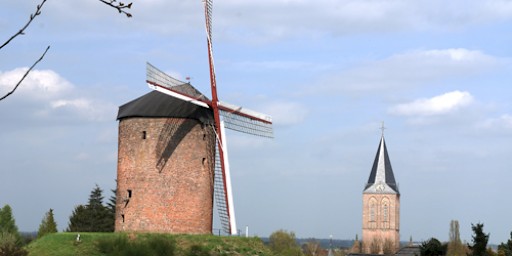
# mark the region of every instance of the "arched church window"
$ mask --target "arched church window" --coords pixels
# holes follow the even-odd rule
[[[368,206],[368,220],[367,218],[369,228],[374,229],[378,227],[377,218],[378,220],[378,202],[376,198],[373,197],[369,199]]]
[[[389,202],[387,198],[384,198],[382,201],[382,228],[386,228],[385,229],[389,228]]]
[[[373,203],[370,207],[370,222],[374,222],[376,218],[375,217],[375,206]]]

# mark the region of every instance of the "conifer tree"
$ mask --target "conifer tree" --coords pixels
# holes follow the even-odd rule
[[[112,224],[110,211],[109,208],[103,205],[103,200],[102,191],[97,184],[96,186],[91,192],[87,205],[80,205],[75,208],[70,218],[69,224],[67,230],[69,232],[75,232],[79,231],[84,232],[111,232],[115,229]]]
[[[113,232],[113,226],[111,222],[111,216],[109,208],[103,205],[103,201],[104,197],[102,195],[103,191],[102,191],[97,184],[91,193],[89,200],[89,203],[86,208],[87,208],[93,231],[96,232]]]
[[[498,247],[498,255],[508,256],[512,256],[512,233],[511,231],[510,236],[511,238],[505,243],[501,243]]]
[[[12,214],[12,208],[7,204],[2,208],[0,210],[0,232],[3,232],[15,235],[18,239],[19,238],[21,237],[19,233],[17,225],[15,224],[15,220]]]
[[[80,205],[76,206],[71,215],[69,221],[68,228],[65,230],[68,232],[91,232],[91,226],[89,220],[88,221],[87,211],[86,207],[83,205]]]
[[[112,230],[113,232],[115,228],[115,222],[116,204],[116,197],[117,189],[111,189],[112,194],[107,203],[107,207],[109,210],[110,226],[111,224]]]
[[[472,229],[474,233],[473,237],[472,235],[473,244],[472,246],[468,244],[469,249],[471,250],[471,255],[474,256],[486,256],[488,255],[487,250],[487,245],[489,237],[489,234],[485,234],[483,231],[483,223],[478,223],[475,225],[472,224]]]
[[[39,228],[37,236],[39,238],[47,234],[53,233],[57,233],[57,225],[54,219],[53,209],[49,209],[49,210],[45,215],[39,227]]]

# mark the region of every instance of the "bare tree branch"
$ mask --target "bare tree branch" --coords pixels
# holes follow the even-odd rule
[[[41,10],[43,6],[47,0],[42,0],[41,4],[37,5],[35,12],[31,14],[27,23],[16,33],[12,36],[0,46],[0,49],[7,45],[14,39],[18,36],[23,35],[25,30],[31,23],[35,18],[41,14]],[[123,13],[129,18],[133,16],[124,9],[131,9],[132,3],[127,4],[127,5],[122,2],[118,2],[115,0],[98,0],[116,9],[121,13]],[[0,98],[0,101],[4,99],[13,94],[26,77],[31,71],[44,57],[48,50],[49,50],[50,46],[48,46],[39,59],[34,62],[32,66],[28,69],[12,90]]]
[[[44,52],[37,61],[33,63],[33,64],[25,73],[22,78],[21,78],[13,89],[2,97],[1,96],[0,101],[4,99],[14,93],[14,92],[26,77],[31,71],[44,57],[48,50],[49,50],[50,46],[48,46]]]
[[[127,5],[122,2],[118,2],[115,0],[98,0],[118,10],[120,14],[121,13],[124,13],[128,18],[132,17],[131,13],[129,13],[124,9],[131,9],[132,4],[131,2],[128,4]]]
[[[24,35],[24,31],[37,16],[41,14],[41,10],[44,4],[47,0],[43,0],[41,4],[37,5],[37,7],[35,13],[31,14],[28,22],[16,33],[12,36],[4,43],[0,46],[0,50],[1,49],[8,44],[15,38],[20,35]]]

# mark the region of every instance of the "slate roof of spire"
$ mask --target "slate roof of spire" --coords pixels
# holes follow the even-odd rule
[[[364,192],[385,193],[394,193],[399,194],[398,186],[395,180],[388,153],[384,138],[384,136],[382,136],[375,158],[369,178],[364,190]]]
[[[205,108],[197,105],[168,95],[157,91],[152,91],[119,107],[117,120],[133,117],[155,117],[170,118],[188,118],[195,119],[204,123],[213,123],[213,113],[211,109]],[[207,99],[206,97],[189,84],[187,83],[179,86],[174,86],[173,89],[201,99]]]

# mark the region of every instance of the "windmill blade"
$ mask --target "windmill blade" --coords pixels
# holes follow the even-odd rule
[[[220,136],[225,139],[221,143],[217,143],[216,151],[214,192],[218,210],[224,232],[225,232],[231,235],[236,235],[237,231],[235,215],[231,182],[229,163],[224,124],[221,120],[220,129],[221,132]]]
[[[212,39],[212,14],[213,4],[213,0],[203,0],[205,7],[205,17],[207,36],[209,41],[213,40]]]
[[[223,102],[219,102],[219,108],[221,117],[222,116],[227,128],[233,130],[240,132],[269,138],[273,138],[272,118],[270,116],[254,111],[244,108],[233,105]]]
[[[181,81],[171,76],[160,70],[148,62],[147,61],[146,70],[146,80],[147,82],[152,84],[156,84],[163,87],[169,88],[183,84],[187,83],[182,81]]]
[[[214,194],[216,205],[218,212],[223,232],[230,235],[230,221],[227,204],[223,175],[220,159],[218,146],[216,146],[215,164],[214,183]]]
[[[165,73],[154,66],[147,62],[146,69],[146,81],[150,89],[156,90],[173,97],[195,104],[204,107],[208,109],[211,102],[203,96],[199,96],[200,92],[188,92],[181,88],[180,86],[187,84]],[[196,94],[197,96],[192,95]]]

